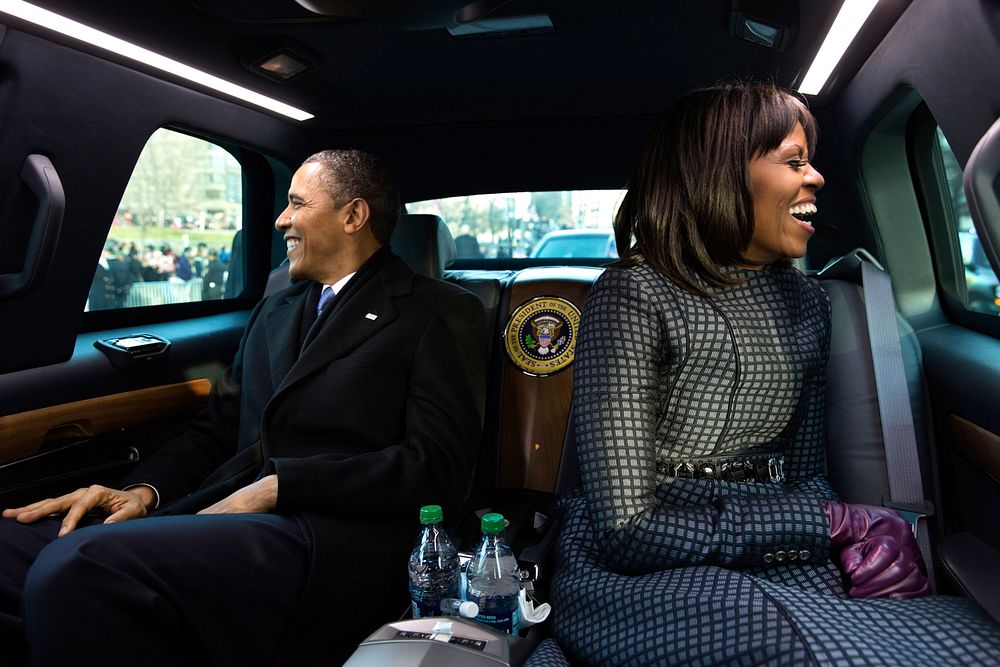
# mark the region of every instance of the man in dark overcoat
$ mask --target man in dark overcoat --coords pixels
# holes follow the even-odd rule
[[[97,486],[2,513],[0,538],[0,645],[11,647],[22,623],[16,604],[20,594],[29,659],[38,664],[139,661],[146,664],[338,664],[369,632],[399,616],[407,601],[406,558],[416,534],[418,507],[429,502],[456,508],[467,490],[482,429],[487,348],[484,312],[478,297],[456,286],[414,274],[387,246],[400,208],[393,179],[373,156],[357,151],[325,151],[308,158],[293,176],[286,208],[274,224],[286,241],[292,285],[262,301],[253,311],[233,363],[218,380],[200,417],[135,469],[118,489]]]

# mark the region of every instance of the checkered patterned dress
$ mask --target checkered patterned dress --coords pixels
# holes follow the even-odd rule
[[[684,292],[647,265],[606,271],[595,284],[584,310],[574,378],[575,423],[582,489],[563,498],[564,519],[553,586],[553,634],[573,665],[974,664],[1000,659],[1000,628],[965,599],[938,596],[906,601],[849,599],[837,568],[829,559],[829,534],[822,501],[836,498],[824,475],[824,389],[830,325],[830,306],[822,289],[793,268],[773,266],[761,271],[724,269],[742,283],[713,291],[711,300]],[[778,484],[670,477],[668,463],[766,454],[784,454],[786,483]],[[559,664],[558,646],[549,641],[531,658],[530,665]]]

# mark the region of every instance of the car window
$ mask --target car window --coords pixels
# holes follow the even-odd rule
[[[455,240],[458,259],[576,258],[617,258],[612,229],[612,220],[623,195],[624,190],[579,190],[570,191],[521,192],[462,196],[406,203],[406,212],[438,215],[446,222]]]
[[[1000,295],[997,278],[984,251],[969,210],[963,185],[963,172],[941,129],[937,127],[936,132],[937,143],[944,167],[949,202],[952,208],[957,227],[958,240],[967,288],[967,298],[966,307],[971,310],[995,315],[1000,314]]]
[[[86,307],[89,311],[202,301],[235,296],[240,290],[233,284],[234,264],[240,261],[243,187],[242,169],[238,161],[223,147],[182,133],[160,128],[150,137],[139,158],[116,213],[96,268]]]

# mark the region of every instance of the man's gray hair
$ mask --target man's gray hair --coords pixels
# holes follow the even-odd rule
[[[364,199],[368,204],[370,211],[369,223],[373,234],[380,244],[386,244],[391,237],[400,213],[400,198],[394,179],[379,159],[372,154],[354,149],[323,150],[310,156],[302,164],[319,163],[322,167],[320,178],[335,204],[339,206],[354,198]]]

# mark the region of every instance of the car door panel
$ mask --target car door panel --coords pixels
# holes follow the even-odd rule
[[[952,413],[949,417],[948,430],[952,447],[995,482],[1000,482],[1000,436]]]
[[[145,424],[153,420],[201,406],[206,400],[212,384],[207,378],[200,379],[96,397],[0,417],[0,436],[3,444],[0,448],[0,464],[36,455],[62,442],[86,438],[116,430]]]
[[[159,76],[133,62],[114,61],[104,51],[5,19],[0,35],[0,267],[0,275],[22,272],[38,199],[20,178],[26,157],[35,153],[50,159],[65,192],[65,213],[49,267],[28,290],[0,299],[0,481],[0,501],[53,489],[61,479],[66,485],[113,478],[138,455],[157,445],[167,433],[178,429],[205,401],[210,384],[233,358],[251,309],[261,294],[270,263],[276,193],[283,199],[287,177],[278,173],[313,148],[302,126]],[[236,298],[206,302],[84,312],[97,263],[137,160],[152,132],[166,126],[222,144],[242,165],[242,180],[231,185],[243,190],[244,292]],[[161,361],[134,368],[115,368],[94,345],[97,340],[138,334],[149,333],[171,341],[170,353]]]
[[[943,499],[942,511],[948,519],[948,532],[969,531],[1000,549],[1000,524],[996,521],[995,509],[1000,503],[1000,415],[996,408],[997,394],[995,388],[1000,386],[1000,342],[989,336],[953,325],[929,329],[918,333],[923,350],[925,372],[932,397],[939,441],[938,447]]]
[[[65,478],[76,484],[100,480],[96,473],[123,472],[120,465],[109,471],[107,465],[134,463],[147,444],[155,448],[165,430],[176,430],[206,401],[212,381],[233,358],[250,311],[239,311],[206,317],[148,325],[135,329],[120,329],[79,334],[72,358],[66,362],[8,374],[0,378],[5,398],[0,424],[0,498],[30,498],[32,490],[52,490],[54,481]],[[170,351],[162,361],[135,368],[116,368],[94,345],[94,341],[140,333],[150,333],[171,342]]]

